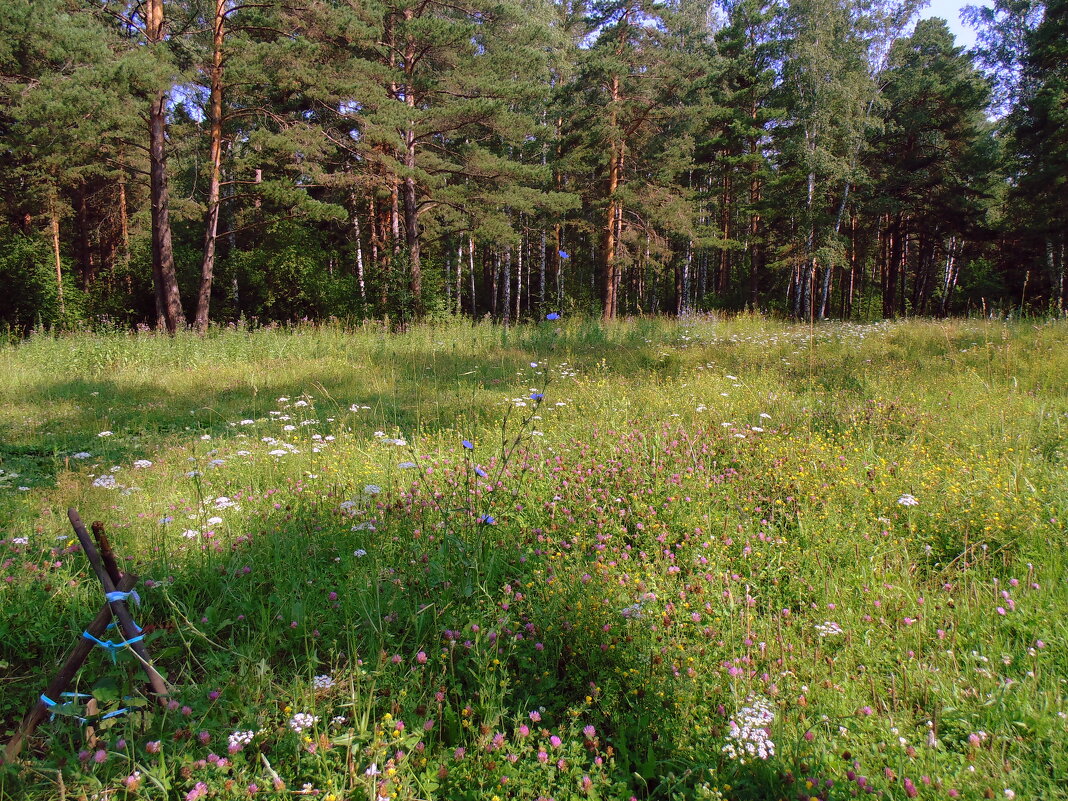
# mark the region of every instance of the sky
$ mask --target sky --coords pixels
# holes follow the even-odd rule
[[[950,30],[955,34],[957,46],[972,47],[975,43],[975,31],[960,21],[960,10],[967,5],[989,5],[990,3],[979,0],[931,0],[929,4],[921,13],[921,18],[940,17],[948,21]]]

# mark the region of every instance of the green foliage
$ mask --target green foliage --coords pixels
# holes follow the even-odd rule
[[[62,303],[59,297],[54,258],[45,242],[35,238],[19,236],[0,243],[0,282],[6,290],[0,295],[0,318],[9,328],[9,334],[21,336],[36,328],[65,328],[74,327],[85,318],[85,297],[68,281],[64,282]]]

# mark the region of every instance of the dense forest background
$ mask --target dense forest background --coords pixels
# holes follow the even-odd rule
[[[569,309],[605,316],[753,309],[805,319],[944,315],[979,309],[1064,313],[1068,191],[1068,0],[1003,0],[970,11],[980,45],[966,53],[940,19],[919,20],[917,0],[612,0],[0,0],[0,322],[13,332],[104,323],[202,329],[212,322],[384,317],[400,321],[455,312],[507,322]]]

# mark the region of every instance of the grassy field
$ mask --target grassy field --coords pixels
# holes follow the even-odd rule
[[[458,323],[389,334],[377,328],[217,331],[208,336],[94,335],[37,338],[0,350],[0,726],[8,738],[103,600],[65,519],[68,506],[104,523],[127,569],[143,577],[136,616],[173,691],[167,705],[144,700],[143,675],[129,650],[93,652],[72,689],[96,696],[100,713],[129,710],[85,729],[77,700],[59,705],[14,764],[0,767],[0,799],[201,799],[692,799],[987,798],[1068,799],[1068,469],[1068,323],[961,321],[798,327],[745,317],[727,321],[554,322],[508,330]]]

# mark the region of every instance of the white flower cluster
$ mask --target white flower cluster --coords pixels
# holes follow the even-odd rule
[[[902,494],[899,498],[897,502],[899,505],[907,507],[914,507],[919,505],[919,501],[911,494]]]
[[[252,730],[246,731],[237,731],[229,735],[228,740],[229,750],[233,753],[241,750],[252,742],[255,734]]]
[[[295,713],[288,723],[289,727],[298,734],[302,733],[306,729],[310,728],[319,721],[319,717],[306,713]]]
[[[768,728],[774,719],[774,712],[770,701],[760,696],[749,701],[750,705],[741,709],[738,714],[738,720],[731,720],[728,740],[721,750],[724,754],[742,764],[752,757],[766,760],[775,754],[775,746],[769,735]]]
[[[119,487],[114,475],[105,474],[97,477],[92,483],[93,486],[108,489],[114,489]]]
[[[825,621],[824,623],[815,625],[815,627],[820,637],[825,637],[835,635],[842,634],[843,630],[838,623],[831,621]]]
[[[334,686],[335,683],[333,678],[329,675],[323,675],[315,676],[313,679],[313,687],[318,690],[328,689]]]

